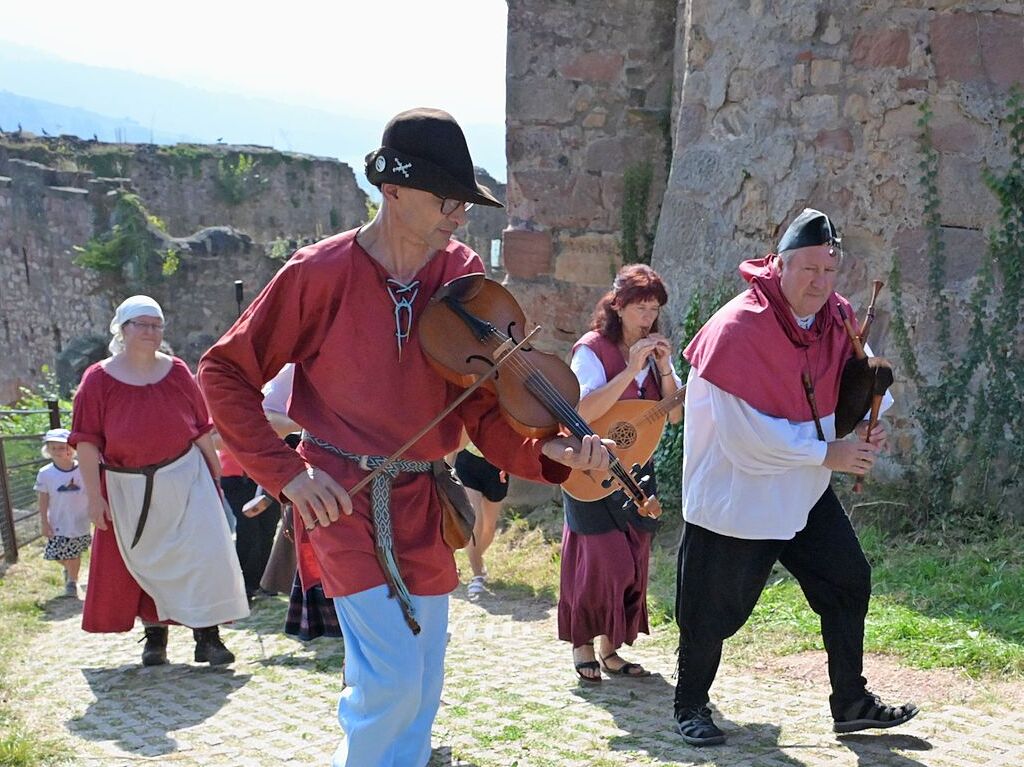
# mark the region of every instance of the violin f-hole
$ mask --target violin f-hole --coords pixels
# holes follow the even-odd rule
[[[467,365],[476,360],[480,361],[487,365],[487,366],[494,367],[494,361],[491,359],[483,355],[473,354],[465,358]],[[500,376],[500,370],[493,373],[493,378],[496,379]]]

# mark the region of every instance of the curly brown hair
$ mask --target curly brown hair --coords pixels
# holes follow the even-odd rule
[[[661,307],[667,303],[667,292],[660,276],[649,266],[642,264],[630,264],[621,268],[613,282],[612,289],[599,300],[592,317],[590,329],[617,343],[622,340],[622,325],[617,310],[630,304],[651,299],[656,299]],[[658,332],[658,324],[657,319],[651,328],[651,332]]]

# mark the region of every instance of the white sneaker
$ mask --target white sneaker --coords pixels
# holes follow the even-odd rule
[[[470,599],[476,599],[483,595],[486,590],[485,585],[486,575],[479,575],[477,576],[473,576],[467,586],[467,594]]]

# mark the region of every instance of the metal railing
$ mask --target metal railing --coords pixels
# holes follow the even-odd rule
[[[9,565],[18,561],[18,548],[42,536],[36,493],[34,489],[37,471],[48,461],[40,455],[39,448],[43,434],[0,434],[0,539],[3,545],[4,558]],[[47,409],[0,409],[0,417],[15,415],[49,414],[50,428],[61,428],[61,413],[57,401],[47,401]]]

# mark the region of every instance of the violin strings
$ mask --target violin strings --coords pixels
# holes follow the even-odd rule
[[[521,359],[517,350],[504,364],[509,366],[508,370],[526,385],[531,376],[536,387],[547,397],[555,410],[555,415],[572,430],[575,425],[576,436],[581,438],[584,433],[595,434],[563,396],[539,369]],[[637,505],[645,500],[645,496],[632,477],[615,455],[610,454],[609,470],[619,481]],[[495,328],[489,333],[502,344],[509,339]]]

